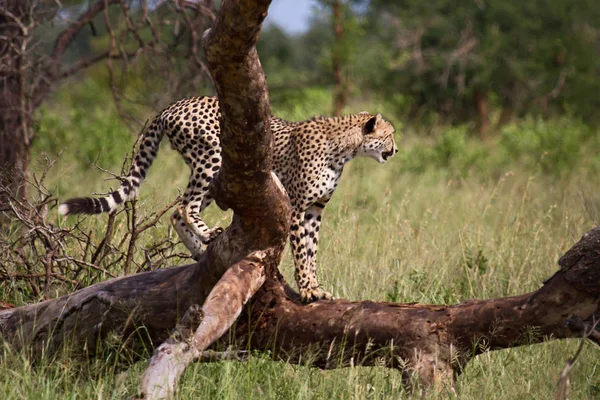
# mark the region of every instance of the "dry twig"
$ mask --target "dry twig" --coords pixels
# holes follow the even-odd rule
[[[0,195],[8,196],[9,202],[0,212],[11,222],[0,229],[0,284],[22,292],[31,299],[47,298],[57,290],[63,294],[94,282],[121,275],[160,268],[176,257],[187,259],[189,255],[175,251],[179,242],[166,237],[144,245],[140,254],[139,239],[144,232],[159,225],[161,218],[179,202],[179,197],[156,212],[140,213],[136,201],[126,204],[126,210],[109,214],[106,226],[99,235],[93,228],[89,231],[82,229],[81,219],[71,227],[62,227],[55,213],[47,211],[57,206],[57,199],[43,183],[54,163],[52,159],[46,158],[45,166],[41,174],[33,174],[33,179],[29,183],[33,189],[29,200],[23,200],[13,195],[8,187],[0,186]],[[125,264],[118,271],[114,268],[124,260]],[[115,178],[120,179],[118,175],[110,173]],[[122,224],[125,217],[128,224]],[[125,225],[128,229],[118,229]]]

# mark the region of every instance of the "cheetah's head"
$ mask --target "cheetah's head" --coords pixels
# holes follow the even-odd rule
[[[377,114],[368,120],[364,125],[362,129],[363,136],[363,140],[357,152],[357,156],[363,156],[370,157],[381,163],[385,163],[387,159],[395,155],[398,151],[394,138],[395,129],[391,123],[382,118],[381,114]]]

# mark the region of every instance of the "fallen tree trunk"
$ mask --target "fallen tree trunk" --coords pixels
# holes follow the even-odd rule
[[[569,268],[559,271],[538,290],[528,294],[513,297],[485,300],[472,300],[454,305],[435,305],[337,301],[302,305],[289,294],[289,288],[280,282],[268,281],[257,295],[247,318],[241,318],[234,335],[243,342],[244,334],[251,331],[249,339],[252,349],[269,350],[274,357],[285,361],[309,363],[320,368],[335,368],[354,365],[382,365],[402,369],[406,378],[416,373],[422,384],[429,386],[441,383],[452,385],[455,374],[459,374],[468,361],[484,351],[501,349],[561,338],[583,337],[587,328],[590,339],[600,345],[600,334],[588,331],[600,317],[600,286],[590,290],[580,288],[594,279],[600,283],[600,254],[590,252],[594,257],[587,260],[589,268],[574,275]],[[592,245],[600,245],[600,227],[591,233],[596,241]],[[253,325],[262,328],[250,330]]]
[[[93,354],[97,345],[110,335],[119,334],[128,346],[146,345],[156,349],[148,369],[140,381],[144,398],[167,398],[175,389],[177,380],[189,363],[202,358],[213,344],[233,347],[229,354],[238,354],[233,350],[268,350],[273,357],[291,362],[311,363],[321,368],[335,368],[350,365],[383,365],[402,369],[406,377],[415,375],[423,385],[453,385],[454,377],[472,357],[483,351],[511,347],[534,341],[587,336],[598,344],[600,336],[591,329],[599,315],[600,281],[600,228],[595,228],[560,259],[561,269],[538,290],[529,294],[501,299],[470,301],[451,306],[336,301],[301,304],[298,296],[283,280],[277,269],[289,230],[290,210],[287,196],[271,171],[272,157],[268,99],[265,81],[254,45],[270,0],[252,2],[224,1],[213,30],[205,35],[206,53],[221,103],[223,164],[211,190],[218,205],[234,210],[232,224],[208,248],[197,264],[151,272],[110,280],[60,298],[0,312],[0,334],[7,343],[17,349],[33,349],[36,355],[44,351],[55,351],[66,342],[73,351]]]

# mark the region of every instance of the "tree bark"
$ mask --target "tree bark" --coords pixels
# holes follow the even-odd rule
[[[42,63],[32,55],[33,51],[27,46],[34,30],[41,22],[36,20],[36,9],[29,0],[4,0],[0,5],[0,30],[2,34],[0,40],[0,101],[0,186],[9,189],[0,195],[0,212],[6,211],[10,196],[20,199],[27,199],[27,183],[31,145],[34,138],[33,121],[33,113],[48,96],[54,83],[63,77],[60,72],[63,55],[84,26],[88,24],[94,16],[110,5],[118,2],[118,0],[99,0],[57,36],[53,50],[47,62],[37,72],[38,76],[32,77],[33,66]]]
[[[224,275],[214,287],[201,308],[197,304],[192,305],[182,320],[182,324],[177,328],[171,338],[157,348],[146,371],[142,377],[141,384],[141,391],[145,398],[158,399],[169,398],[176,388],[177,381],[190,363],[200,358],[204,350],[225,334],[239,316],[242,308],[261,286],[265,280],[264,265],[266,254],[259,252],[254,254],[246,260],[235,264],[226,271]]]
[[[30,131],[30,124],[27,120],[29,116],[24,114],[19,110],[20,104],[19,100],[20,94],[19,88],[15,88],[19,83],[12,84],[7,82],[3,86],[0,95],[0,186],[8,188],[9,191],[0,195],[0,212],[8,210],[9,193],[16,198],[22,200],[27,197],[27,190],[26,179],[28,175],[28,170],[30,155],[31,138]],[[0,79],[5,78],[0,75]]]
[[[26,41],[29,33],[24,24],[27,13],[28,2],[20,0],[5,0],[3,8],[0,12],[0,28],[3,38],[0,42],[0,59],[3,65],[0,69],[0,185],[8,188],[13,196],[20,199],[25,199],[27,191],[25,183],[29,162],[29,155],[32,135],[31,134],[30,112],[26,95]],[[0,198],[0,212],[7,206],[9,198],[3,194]]]
[[[219,98],[221,111],[220,130],[222,165],[211,186],[211,193],[220,208],[234,210],[231,226],[207,248],[207,257],[212,259],[211,268],[224,273],[202,305],[197,324],[192,324],[182,332],[176,330],[170,340],[159,347],[152,357],[149,367],[141,379],[141,392],[144,399],[168,399],[175,390],[177,381],[188,365],[227,331],[237,319],[243,308],[265,281],[267,276],[275,276],[289,231],[291,218],[291,208],[285,190],[272,170],[272,136],[270,128],[270,110],[266,81],[255,46],[271,0],[253,2],[224,1],[212,29],[206,31],[203,37],[208,66]],[[197,306],[192,303],[189,313]]]
[[[468,301],[455,305],[434,305],[336,301],[327,303],[319,302],[311,307],[300,305],[284,293],[290,288],[269,282],[264,285],[252,306],[253,314],[250,318],[241,318],[234,335],[241,340],[249,328],[245,321],[264,328],[252,332],[251,349],[271,349],[274,357],[291,362],[298,362],[308,354],[313,365],[322,368],[333,368],[352,365],[385,365],[389,367],[403,367],[407,376],[416,371],[423,385],[430,386],[444,380],[451,385],[454,373],[459,373],[470,359],[484,351],[501,349],[553,339],[582,336],[581,321],[586,321],[590,327],[594,316],[598,314],[598,298],[594,293],[577,289],[575,282],[568,280],[566,271],[560,271],[538,290],[524,295],[498,299]],[[595,257],[595,277],[599,278],[600,258]],[[579,283],[588,282],[584,275],[577,275],[575,281]]]
[[[34,84],[31,74],[32,64],[38,62],[32,56],[28,43],[37,24],[34,8],[29,0],[5,0],[0,7],[0,29],[3,33],[0,42],[0,62],[3,66],[0,70],[0,186],[10,189],[0,196],[0,211],[5,210],[10,196],[21,199],[27,198],[27,180],[31,145],[34,135],[32,124],[34,111],[48,95],[53,84],[60,78],[59,73],[62,56],[80,30],[86,24],[109,3],[115,3],[116,0],[105,1],[100,0],[78,20],[65,29],[58,37],[47,67],[41,71]]]

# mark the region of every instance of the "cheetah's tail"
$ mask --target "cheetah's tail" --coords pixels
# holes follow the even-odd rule
[[[129,175],[123,178],[121,185],[117,190],[110,193],[104,197],[96,198],[88,197],[74,198],[67,200],[58,206],[58,212],[63,215],[82,214],[98,214],[113,211],[126,201],[133,200],[137,195],[140,187],[156,155],[159,144],[163,136],[162,123],[159,115],[153,121],[148,128],[142,132],[141,141],[138,151],[133,161]]]
[[[99,198],[85,197],[68,199],[58,207],[58,211],[61,215],[84,214],[97,214],[114,211],[119,205],[128,200],[135,198],[136,194],[128,180],[125,180],[119,189],[111,193],[104,197]]]

